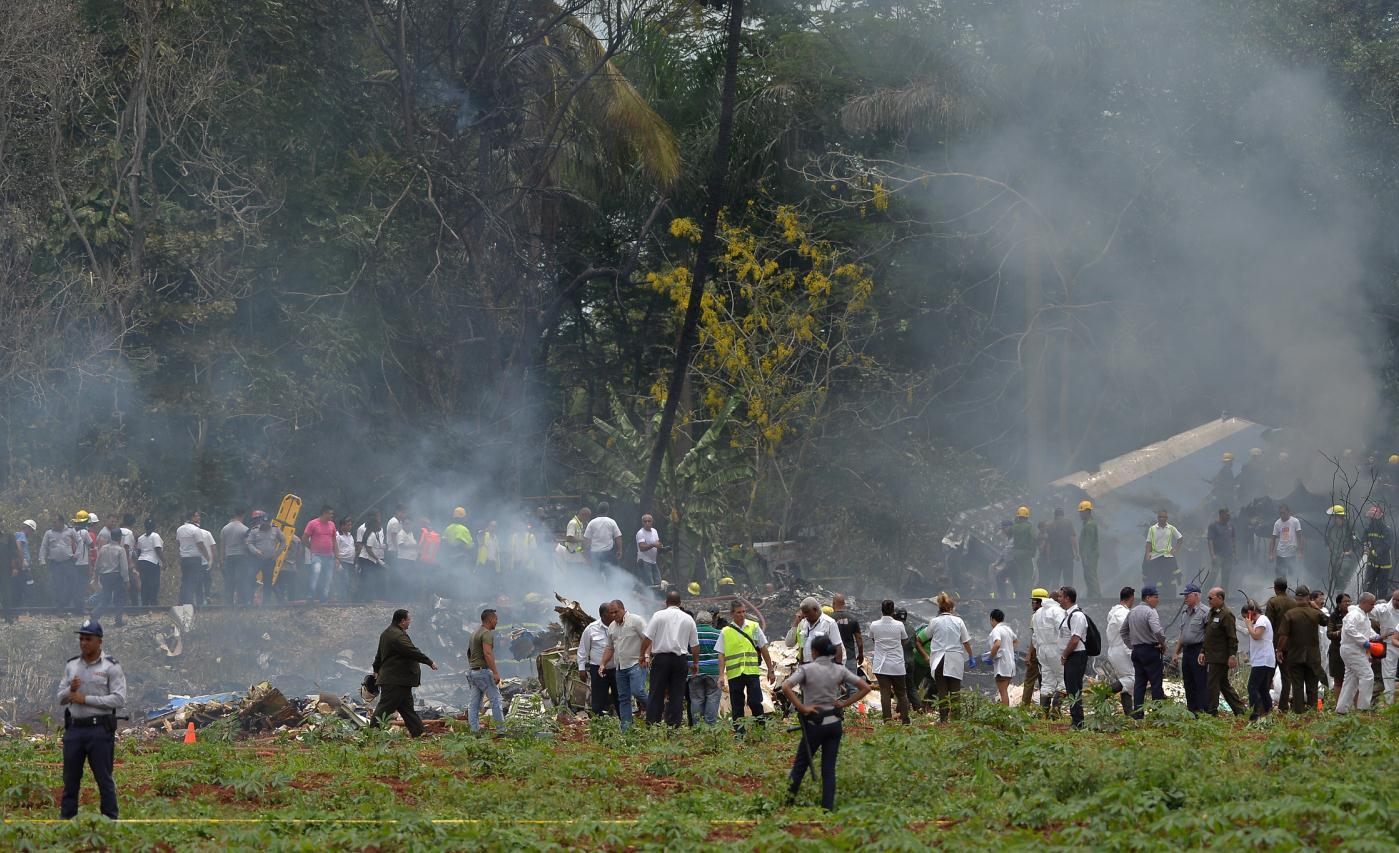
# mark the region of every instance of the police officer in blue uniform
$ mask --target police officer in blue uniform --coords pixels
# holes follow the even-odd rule
[[[64,707],[63,766],[63,790],[60,817],[68,820],[76,816],[84,761],[90,765],[100,794],[100,810],[103,815],[114,820],[119,816],[113,773],[116,721],[116,712],[126,704],[126,680],[120,664],[114,659],[102,653],[103,629],[97,621],[87,619],[77,631],[81,653],[68,660],[57,696],[60,705]]]

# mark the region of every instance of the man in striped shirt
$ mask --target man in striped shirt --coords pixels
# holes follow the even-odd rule
[[[702,719],[705,724],[714,725],[717,721],[721,693],[719,681],[719,657],[715,647],[721,633],[713,626],[714,618],[712,612],[701,610],[695,615],[699,645],[699,671],[689,677],[689,686],[691,725]]]

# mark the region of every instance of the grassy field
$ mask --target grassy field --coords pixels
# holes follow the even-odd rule
[[[1102,700],[1095,730],[1079,732],[980,702],[960,721],[941,727],[922,717],[910,729],[851,719],[840,758],[838,812],[828,816],[816,806],[817,785],[809,778],[795,804],[785,804],[785,778],[797,737],[779,724],[739,741],[725,728],[674,732],[641,727],[623,736],[612,723],[547,731],[526,723],[498,738],[452,732],[413,743],[399,733],[365,732],[229,742],[212,726],[198,744],[122,742],[116,769],[124,821],[116,825],[96,817],[96,790],[86,777],[79,820],[56,823],[62,751],[55,741],[0,740],[0,849],[467,849],[544,849],[562,845],[601,849],[695,849],[715,842],[739,849],[891,849],[1069,846],[1130,850],[1272,846],[1394,850],[1399,833],[1399,712],[1243,722],[1193,718],[1174,705],[1143,724],[1129,725]]]

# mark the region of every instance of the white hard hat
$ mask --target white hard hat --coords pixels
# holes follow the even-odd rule
[[[31,519],[27,519],[22,522],[23,526],[27,527],[32,531],[37,531],[37,526],[35,521]]]

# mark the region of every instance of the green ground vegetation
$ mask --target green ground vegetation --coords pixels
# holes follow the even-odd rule
[[[55,823],[62,748],[53,739],[0,741],[0,847],[7,849],[543,849],[566,845],[594,849],[694,849],[711,842],[733,849],[902,849],[1045,846],[1124,850],[1189,849],[1204,847],[1391,849],[1399,824],[1391,772],[1399,760],[1399,711],[1260,721],[1194,719],[1178,706],[1165,707],[1143,724],[1128,725],[1101,703],[1095,729],[1081,732],[979,701],[962,720],[938,727],[922,716],[909,728],[851,720],[840,758],[838,810],[829,816],[817,807],[817,787],[809,778],[794,805],[785,803],[785,779],[797,736],[778,723],[738,741],[725,727],[674,732],[642,726],[623,736],[612,723],[540,733],[538,724],[512,722],[502,738],[452,732],[413,743],[400,733],[358,732],[235,742],[219,739],[216,725],[196,744],[122,742],[118,758],[122,824],[96,818],[96,793],[88,777],[78,821]]]

